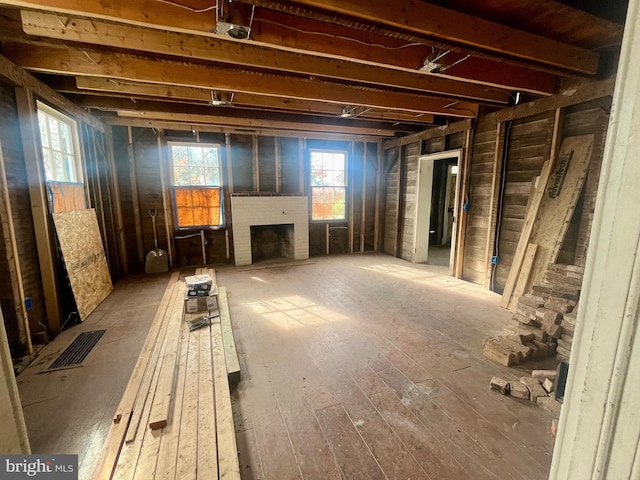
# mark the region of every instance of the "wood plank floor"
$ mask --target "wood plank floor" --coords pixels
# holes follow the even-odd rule
[[[525,370],[506,369],[481,358],[483,336],[498,334],[510,313],[498,307],[499,297],[470,284],[448,277],[442,267],[411,264],[383,254],[319,257],[295,266],[263,268],[216,267],[218,284],[226,286],[243,378],[232,394],[234,418],[243,480],[333,479],[546,479],[551,459],[550,417],[532,404],[495,394],[487,388],[492,374],[515,379]],[[81,479],[88,479],[165,287],[170,275],[139,276],[117,283],[113,294],[81,325],[65,332],[45,349],[42,356],[18,377],[26,419],[34,453],[79,453]],[[39,371],[81,331],[107,327],[108,331],[84,367],[39,375]]]
[[[443,268],[425,265],[414,265],[385,255],[367,254],[312,259],[313,264],[275,268],[217,268],[219,284],[226,285],[243,378],[232,396],[243,479],[454,479],[547,479],[553,443],[549,433],[550,417],[532,404],[495,394],[488,389],[489,378],[496,374],[513,379],[526,373],[501,367],[481,358],[483,336],[499,333],[510,314],[497,306],[500,297],[442,274]]]

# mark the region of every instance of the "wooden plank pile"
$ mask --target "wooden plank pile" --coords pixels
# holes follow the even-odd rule
[[[507,366],[518,364],[530,359],[538,359],[556,353],[557,357],[563,360],[568,360],[574,333],[579,299],[584,271],[583,267],[572,265],[550,264],[542,282],[532,286],[531,292],[522,296],[518,299],[516,312],[504,330],[505,336],[485,338],[483,353],[485,357]]]
[[[138,360],[116,413],[100,461],[93,474],[93,479],[200,479],[207,480],[240,478],[239,467],[223,339],[223,332],[218,311],[203,312],[208,320],[197,328],[190,330],[187,323],[197,314],[184,314],[185,298],[185,284],[174,272],[165,292]],[[196,273],[209,273],[215,280],[215,272],[200,268]]]

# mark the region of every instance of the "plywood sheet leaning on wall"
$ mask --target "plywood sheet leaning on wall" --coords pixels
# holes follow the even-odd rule
[[[94,208],[67,212],[54,213],[53,218],[71,287],[76,303],[80,320],[84,320],[113,290],[111,279],[98,226],[96,214]]]
[[[540,282],[549,264],[556,262],[559,253],[581,192],[588,169],[595,137],[591,134],[565,138],[562,142],[553,171],[552,171],[539,207],[529,242],[537,245],[537,252],[528,277],[528,281],[525,286],[516,284],[514,291],[527,292],[530,285]],[[518,300],[515,295],[510,300],[509,309],[514,310]]]

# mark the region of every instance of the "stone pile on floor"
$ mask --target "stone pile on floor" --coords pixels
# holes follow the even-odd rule
[[[515,398],[524,400],[528,400],[544,409],[555,417],[559,416],[561,405],[555,398],[553,394],[554,390],[554,383],[556,376],[556,370],[533,370],[530,377],[522,377],[517,381],[509,382],[501,378],[494,376],[490,382],[490,388],[495,391],[503,395],[509,395]]]
[[[572,265],[550,264],[541,284],[532,285],[531,292],[519,297],[516,313],[504,330],[505,334],[497,337],[487,337],[484,343],[483,356],[506,366],[511,366],[527,360],[543,358],[555,354],[562,360],[568,360],[575,330],[576,318],[584,268]]]

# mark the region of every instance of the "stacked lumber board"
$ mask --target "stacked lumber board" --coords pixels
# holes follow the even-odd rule
[[[184,305],[185,284],[174,272],[165,292],[138,360],[116,413],[100,461],[93,474],[93,479],[198,479],[207,480],[240,478],[232,410],[220,316],[210,311],[211,320],[200,328],[190,331],[186,322],[191,318],[183,313]]]

